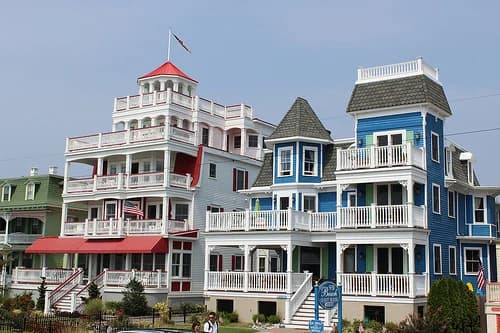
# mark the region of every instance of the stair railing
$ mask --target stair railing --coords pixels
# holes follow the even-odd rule
[[[96,276],[83,287],[79,292],[75,294],[75,296],[74,300],[75,304],[72,304],[72,309],[79,312],[84,304],[86,303],[84,302],[79,302],[77,306],[77,303],[76,305],[78,298],[82,297],[82,293],[89,288],[92,283],[96,284],[99,290],[100,289],[105,286],[104,285],[107,269],[106,267],[103,271]]]
[[[291,298],[286,302],[285,307],[285,323],[290,323],[293,316],[299,308],[309,295],[312,289],[312,273],[306,273],[306,277]]]
[[[47,297],[44,312],[47,313],[50,311],[51,307],[55,306],[58,302],[79,284],[80,284],[83,272],[83,268],[78,268],[71,276],[55,288]]]

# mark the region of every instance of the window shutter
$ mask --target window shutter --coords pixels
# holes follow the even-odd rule
[[[224,208],[221,207],[220,210],[220,212],[224,212]]]
[[[237,190],[237,169],[235,168],[233,168],[233,192],[236,192]]]
[[[245,171],[244,176],[245,177],[244,180],[244,189],[248,189],[248,171]]]
[[[235,265],[236,259],[234,255],[232,255],[232,257],[231,270],[234,271],[235,269]]]
[[[222,255],[218,255],[218,271],[222,271],[223,267],[222,266],[223,257]]]

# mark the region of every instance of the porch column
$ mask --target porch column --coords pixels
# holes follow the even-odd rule
[[[200,132],[199,122],[197,121],[193,123],[194,141],[194,145],[197,146],[201,143],[202,140],[200,139],[201,137],[199,132]]]
[[[282,245],[281,248],[286,251],[287,255],[287,284],[286,289],[287,287],[287,293],[290,294],[292,293],[292,287],[293,259],[293,253],[295,246],[290,242],[285,245]]]
[[[67,184],[69,177],[69,170],[71,163],[66,161],[65,163],[64,172],[64,180],[63,193],[66,194],[67,192]]]
[[[125,172],[130,178],[131,171],[131,167],[132,159],[131,154],[126,154]]]
[[[336,268],[337,280],[337,284],[340,283],[344,285],[342,280],[343,266],[343,251],[349,247],[349,244],[341,243],[337,242],[336,245]]]
[[[246,139],[247,133],[247,132],[245,128],[242,128],[241,131],[241,140],[240,155],[245,155],[246,153],[247,137]]]
[[[336,189],[336,202],[337,222],[337,228],[341,228],[343,224],[343,219],[341,207],[342,207],[342,195],[343,191],[346,187],[346,185],[344,184],[337,184]],[[337,250],[337,254],[339,253]]]
[[[407,202],[408,208],[408,225],[410,228],[415,226],[414,215],[413,216],[414,198],[414,189],[413,191],[414,185],[414,181],[410,179],[407,182],[407,187],[406,185],[407,191],[407,198],[408,198]]]
[[[7,213],[3,215],[3,217],[6,223],[5,234],[4,243],[7,244],[8,244],[8,237],[9,223],[11,219],[11,215],[8,213]]]
[[[62,205],[62,214],[61,219],[60,232],[60,236],[64,236],[64,226],[67,220],[67,204],[63,202]],[[6,230],[8,229],[7,227]]]
[[[162,199],[162,210],[161,214],[162,218],[162,233],[163,235],[167,235],[168,233],[169,215],[168,217],[169,207],[169,198],[168,196],[164,196]]]
[[[165,259],[165,265],[167,273],[166,280],[166,284],[169,291],[170,293],[171,291],[171,280],[172,274],[171,265],[172,245],[173,242],[169,240],[168,245],[168,252]]]
[[[170,152],[169,148],[165,148],[164,153],[164,185],[165,187],[169,187],[170,185]]]
[[[213,246],[209,246],[206,242],[205,245],[205,264],[204,273],[205,271],[204,278],[204,291],[207,291],[208,289],[209,284],[208,282],[210,266],[210,259],[211,251],[213,250]]]
[[[208,143],[209,147],[214,147],[214,136],[213,134],[214,128],[213,126],[209,126],[208,128],[209,132]]]
[[[248,292],[249,274],[251,270],[251,261],[250,254],[256,246],[250,246],[246,244],[242,247],[243,246],[238,247],[243,250],[244,254],[244,275],[243,292]]]
[[[102,176],[103,174],[103,158],[98,158],[97,163],[97,174],[98,176]]]
[[[223,139],[222,150],[227,151],[229,151],[228,146],[229,144],[227,135],[227,131],[225,129],[223,132]]]

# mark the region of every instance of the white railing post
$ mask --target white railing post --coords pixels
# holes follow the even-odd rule
[[[309,211],[307,212],[308,226],[309,232],[313,231],[312,230],[312,215],[311,211]]]
[[[107,285],[107,280],[108,268],[104,268],[103,281],[103,287],[106,287]]]
[[[131,272],[131,280],[135,279],[136,271],[136,269],[132,269]]]
[[[408,142],[407,141],[406,148],[406,165],[413,165],[413,147],[412,143]]]
[[[413,206],[414,208],[413,203],[408,203],[407,206],[408,207],[407,212],[407,219],[408,226],[409,228],[413,228],[415,225],[414,211]]]
[[[93,178],[93,190],[94,192],[97,191],[97,175],[94,175]]]
[[[97,233],[97,219],[94,218],[93,221],[93,235],[96,235]]]
[[[113,233],[113,225],[114,219],[112,218],[110,218],[109,223],[109,235],[112,235]]]
[[[190,174],[188,173],[186,173],[186,189],[189,189],[190,187],[192,178]]]
[[[287,299],[285,302],[285,314],[284,323],[289,324],[291,320],[291,308],[290,299]]]
[[[118,235],[122,235],[123,233],[123,218],[120,217],[118,220],[117,227],[117,233]]]
[[[248,292],[249,280],[249,273],[248,271],[244,271],[243,289],[243,292]]]
[[[210,232],[211,226],[211,214],[209,210],[207,210],[206,213],[206,221],[205,232]]]
[[[372,203],[370,207],[370,218],[371,216],[370,227],[372,228],[376,228],[376,225],[378,221],[377,214],[377,205],[374,203]]]
[[[409,276],[409,297],[411,298],[415,298],[416,296],[416,290],[415,277],[415,273],[410,273],[408,274]]]
[[[41,276],[42,278],[46,277],[46,270],[47,268],[46,267],[42,267]]]
[[[372,144],[369,148],[370,150],[369,149],[370,168],[374,168],[376,167],[377,157],[375,156],[376,154],[375,145]]]
[[[378,293],[377,287],[378,283],[377,279],[377,275],[376,272],[371,272],[372,281],[371,286],[371,296],[377,296],[377,291]]]
[[[292,274],[294,274],[290,271],[288,271],[287,274],[287,293],[290,295],[292,292]]]
[[[250,229],[250,213],[249,209],[245,209],[244,225],[244,229],[245,231],[249,231]]]
[[[293,230],[294,225],[293,227],[292,222],[293,224],[292,215],[292,208],[290,207],[288,207],[287,214],[287,230]]]
[[[162,277],[161,270],[159,269],[156,270],[157,274],[157,288],[160,288],[161,286],[161,275]]]

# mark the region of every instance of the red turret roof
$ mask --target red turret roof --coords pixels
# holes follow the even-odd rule
[[[189,80],[197,83],[197,81],[193,79],[186,74],[177,67],[172,63],[172,62],[168,61],[163,64],[154,70],[147,74],[140,77],[138,78],[141,79],[157,76],[162,75],[178,76]]]

